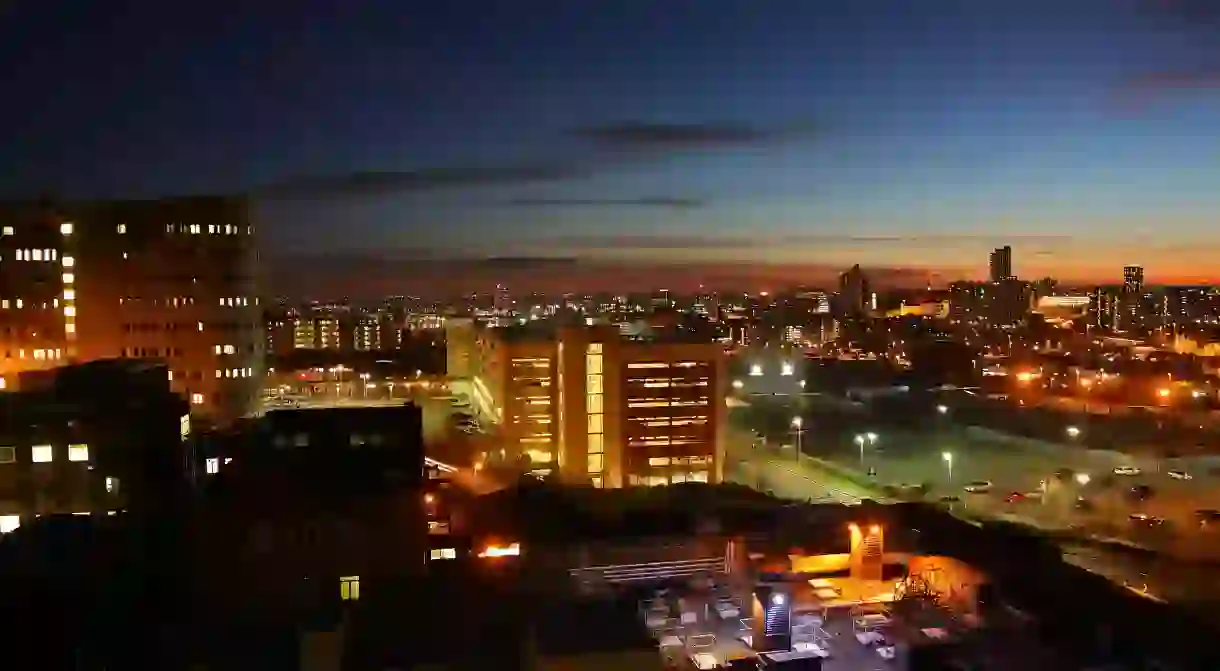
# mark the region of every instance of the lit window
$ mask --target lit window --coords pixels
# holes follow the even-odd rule
[[[603,415],[599,414],[592,415],[588,415],[587,429],[587,433],[592,434],[600,434],[604,433],[603,428]]]
[[[73,317],[77,314],[74,306],[65,306],[63,309],[63,314],[67,317]]]
[[[205,401],[205,396],[201,393],[195,393],[191,394],[191,403],[197,405],[202,405]]]
[[[11,236],[15,234],[14,227],[10,226],[4,226],[0,234],[7,236]]]
[[[2,299],[4,300],[0,300],[0,308],[5,309],[9,309],[10,307],[10,301],[7,299]]]
[[[127,230],[126,224],[119,224],[115,227],[118,234],[126,234]]]
[[[224,345],[223,350],[224,354],[236,354],[236,347],[233,345]]]
[[[17,529],[20,525],[20,515],[4,515],[0,517],[0,533],[9,533]]]
[[[456,550],[452,548],[444,548],[440,549],[434,549],[430,550],[430,559],[435,560],[456,559]]]
[[[65,301],[74,300],[75,298],[75,291],[72,289],[65,289],[63,293],[63,298]]]
[[[603,454],[589,454],[587,460],[587,471],[592,474],[601,473],[604,469],[604,465]]]
[[[51,445],[37,445],[32,447],[32,462],[37,463],[45,463],[53,461],[53,449]]]
[[[66,323],[65,326],[65,334],[74,334],[76,331],[76,327],[74,323]]]
[[[587,436],[588,442],[587,452],[591,454],[594,453],[600,453],[604,451],[604,439],[603,434],[591,434]]]
[[[599,414],[603,413],[603,394],[589,394],[587,397],[587,412],[590,414]]]
[[[219,379],[223,377],[223,372],[221,369],[217,369],[216,371],[215,369],[215,376],[218,380]]]
[[[118,478],[109,476],[105,478],[105,486],[106,492],[111,493],[116,493],[118,489],[119,482]]]
[[[219,469],[219,458],[207,458],[205,461],[205,469],[206,473],[210,474],[214,474],[218,473]]]
[[[360,581],[359,576],[346,576],[340,578],[340,595],[342,600],[347,601],[355,601],[360,599]]]
[[[89,452],[87,444],[70,444],[68,447],[68,461],[79,462],[88,461],[89,457]]]
[[[2,446],[0,449],[0,463],[14,463],[16,460],[16,451],[14,447],[10,446]]]
[[[32,252],[32,257],[34,261],[39,261],[43,260],[43,251],[39,249],[33,249]]]
[[[65,235],[71,235],[73,232],[73,224],[69,222],[61,223],[60,230],[61,234]]]
[[[66,256],[62,258],[62,265],[66,268],[70,268],[74,267],[75,262],[74,261],[74,257]]]
[[[61,278],[64,285],[73,284],[75,279],[73,273],[64,273]]]

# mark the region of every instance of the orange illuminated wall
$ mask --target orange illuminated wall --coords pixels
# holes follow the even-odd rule
[[[4,374],[104,358],[150,358],[163,360],[170,366],[174,390],[191,401],[193,414],[223,422],[244,416],[256,408],[262,379],[265,336],[256,281],[256,255],[248,205],[243,198],[198,198],[151,201],[119,201],[11,206],[0,211],[0,331]]]
[[[671,484],[685,482],[718,482],[722,479],[726,412],[724,400],[726,395],[724,354],[720,345],[631,341],[621,338],[615,328],[567,328],[560,334],[558,371],[560,409],[556,416],[560,423],[559,464],[565,478],[607,487]]]

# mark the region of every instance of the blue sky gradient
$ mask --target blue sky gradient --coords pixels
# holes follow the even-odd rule
[[[951,276],[980,274],[991,246],[1012,243],[1020,275],[1115,279],[1125,263],[1143,263],[1151,276],[1172,280],[1213,279],[1220,203],[1220,12],[1192,0],[953,1],[949,0],[656,0],[415,3],[388,1],[183,2],[22,3],[0,12],[0,74],[9,94],[0,114],[14,141],[0,144],[0,193],[16,195],[53,191],[71,196],[126,196],[239,191],[314,176],[335,182],[317,190],[258,191],[258,213],[274,250],[307,253],[576,255],[624,260],[923,267]],[[551,180],[451,178],[442,189],[417,175],[441,169],[460,174],[493,167],[506,173],[541,165],[561,168]],[[626,123],[689,132],[682,139],[609,137],[603,132]],[[380,189],[349,189],[345,174],[384,173]],[[727,127],[741,131],[731,139],[692,132]]]

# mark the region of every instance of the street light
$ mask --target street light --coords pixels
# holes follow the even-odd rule
[[[1091,480],[1089,473],[1077,472],[1074,477],[1077,483],[1081,486],[1087,485]]]
[[[791,424],[796,434],[796,457],[798,461],[802,452],[803,419],[799,415],[791,420]]]
[[[942,404],[943,405],[936,405],[936,409],[939,414],[944,415],[948,413],[948,407]]]
[[[953,454],[947,451],[942,453],[942,459],[945,463],[947,472],[947,479],[951,484],[953,480]]]
[[[865,445],[866,443],[870,445],[874,444],[878,438],[877,434],[873,432],[869,432],[864,434],[857,434],[854,439],[859,449],[859,458],[860,464],[862,467],[864,463]]]
[[[743,388],[744,384],[742,380],[733,380],[732,387],[739,390]]]
[[[1075,426],[1066,426],[1066,432],[1069,437],[1074,439],[1078,437],[1081,432],[1079,428]]]

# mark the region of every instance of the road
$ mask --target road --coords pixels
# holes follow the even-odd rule
[[[769,491],[782,498],[805,500],[821,503],[857,504],[863,499],[873,497],[872,493],[848,481],[811,469],[805,464],[796,462],[787,455],[776,455],[765,452],[757,452],[740,456],[728,473],[729,480],[765,491]]]
[[[1084,527],[1198,558],[1220,558],[1220,534],[1202,533],[1194,516],[1198,509],[1220,509],[1220,479],[1211,474],[1214,466],[1196,458],[1164,460],[1011,437],[983,429],[952,427],[931,434],[903,433],[880,435],[875,444],[866,444],[862,461],[859,450],[835,445],[819,454],[816,443],[807,446],[806,452],[845,467],[864,472],[872,468],[879,485],[926,484],[932,497],[958,496],[964,505],[982,514],[1016,514],[1050,527]],[[1150,539],[1142,530],[1132,528],[1130,516],[1137,513],[1165,518],[1171,531]],[[1128,494],[1135,485],[1151,486],[1153,493],[1146,501],[1136,502]],[[990,493],[967,494],[962,487],[978,481],[992,482]],[[1140,468],[1139,475],[1114,475],[1118,467]],[[1192,480],[1177,480],[1167,474],[1172,469],[1191,474]],[[1013,494],[1035,494],[1012,502],[1005,501]],[[1076,504],[1081,497],[1091,504],[1088,510]]]
[[[946,425],[931,433],[888,431],[866,450],[863,470],[857,445],[844,447],[841,440],[819,438],[818,415],[804,414],[802,445],[805,453],[857,473],[851,479],[817,466],[809,460],[797,466],[792,450],[781,450],[784,458],[773,457],[774,451],[751,449],[750,431],[738,424],[732,444],[751,462],[761,464],[752,470],[738,467],[736,480],[787,498],[843,501],[870,496],[852,481],[860,481],[867,468],[875,468],[877,485],[926,483],[931,486],[931,496],[956,495],[963,500],[954,506],[957,513],[983,517],[999,517],[1055,530],[1075,525],[1093,528],[1078,530],[1086,538],[1091,530],[1109,538],[1130,530],[1130,524],[1105,523],[1079,514],[1072,505],[1080,494],[1103,500],[1095,491],[1097,484],[1079,485],[1074,478],[1061,485],[1054,480],[1056,470],[1068,468],[1078,473],[1106,474],[1117,465],[1145,466],[1151,475],[1131,479],[1152,482],[1156,466],[1117,454],[1010,438],[998,434]],[[1091,543],[1063,544],[1065,560],[1133,588],[1144,589],[1149,597],[1183,600],[1200,598],[1200,592],[1178,579],[1186,566],[1208,584],[1217,583],[1214,567],[1171,560],[1157,562],[1152,558]],[[1214,496],[1200,480],[1180,483],[1160,474],[1155,482],[1158,491],[1165,490],[1164,501],[1154,497],[1147,507],[1150,514],[1169,513],[1189,517],[1197,499]],[[1192,557],[1220,547],[1192,529],[1181,548],[1163,538],[1135,538],[1147,544],[1173,548],[1179,556]],[[1050,480],[1044,500],[1007,504],[1003,500],[1010,492],[1036,490],[1041,479]],[[994,493],[986,495],[967,495],[960,489],[964,482],[979,479],[993,480]],[[1099,506],[1100,514],[1123,523],[1132,510],[1116,496],[1113,507]],[[952,479],[942,453],[948,450],[955,454]],[[761,484],[756,480],[759,470],[765,474]]]

